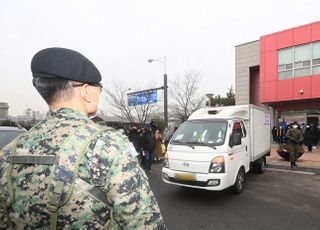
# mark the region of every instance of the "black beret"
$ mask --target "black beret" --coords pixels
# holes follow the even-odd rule
[[[61,78],[84,83],[98,83],[101,81],[101,77],[100,73],[93,63],[80,53],[73,50],[62,48],[48,48],[40,51],[33,56],[31,63],[31,69],[33,77],[48,78]]]

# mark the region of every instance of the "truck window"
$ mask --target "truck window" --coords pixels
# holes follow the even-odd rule
[[[225,121],[198,120],[197,120],[189,121],[182,124],[176,132],[172,139],[172,144],[187,143],[192,143],[193,145],[197,145],[197,143],[202,144],[219,145],[223,145],[225,140],[226,133],[227,127],[227,122]]]
[[[240,133],[242,138],[243,136],[244,138],[244,134],[243,134],[240,122],[235,122],[233,125],[232,133]]]
[[[247,134],[245,126],[243,122],[241,120],[241,129],[242,127],[243,136],[241,137],[246,137],[246,133]]]

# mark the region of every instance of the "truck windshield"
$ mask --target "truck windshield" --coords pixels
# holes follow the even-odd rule
[[[182,124],[176,132],[171,141],[173,143],[171,144],[188,143],[194,146],[198,145],[201,146],[216,146],[223,145],[225,140],[226,133],[227,127],[227,122],[225,121],[193,120],[195,121],[188,121]]]

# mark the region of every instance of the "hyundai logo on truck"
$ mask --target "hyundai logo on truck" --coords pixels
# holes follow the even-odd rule
[[[187,162],[183,162],[183,166],[185,167],[189,167],[191,165]]]

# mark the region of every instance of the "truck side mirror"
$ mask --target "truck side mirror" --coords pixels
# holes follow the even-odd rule
[[[229,146],[232,148],[233,146],[240,145],[241,143],[241,133],[237,132],[235,132],[231,134],[229,142]]]

